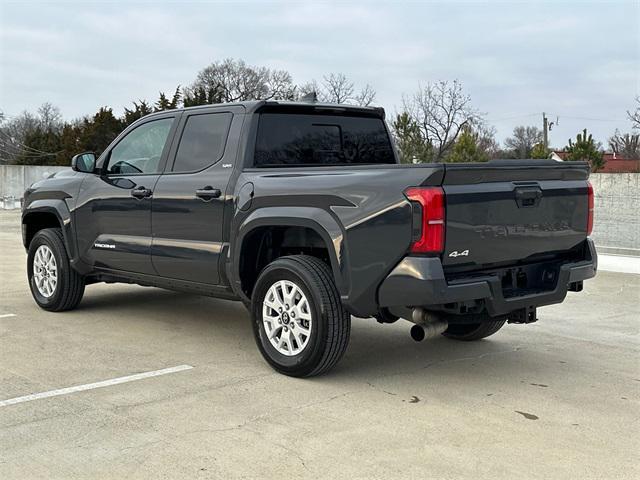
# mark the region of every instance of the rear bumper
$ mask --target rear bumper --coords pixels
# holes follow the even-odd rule
[[[557,282],[554,289],[533,294],[504,298],[500,277],[495,275],[477,276],[472,278],[456,280],[451,282],[447,281],[439,258],[414,257],[405,257],[384,280],[379,289],[379,303],[381,307],[402,307],[417,306],[438,308],[445,304],[483,300],[488,313],[492,316],[507,314],[522,308],[543,306],[562,302],[566,296],[570,284],[594,277],[597,270],[597,254],[592,240],[588,238],[585,259],[577,262],[562,264],[559,269]]]

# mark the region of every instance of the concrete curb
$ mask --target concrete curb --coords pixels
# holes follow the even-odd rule
[[[619,247],[604,246],[600,246],[596,244],[596,249],[598,253],[612,255],[619,255],[636,257],[640,257],[640,249],[633,248]]]

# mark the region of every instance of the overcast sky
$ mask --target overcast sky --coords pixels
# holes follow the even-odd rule
[[[288,69],[296,83],[303,83],[329,72],[343,72],[358,84],[370,83],[377,91],[377,102],[391,115],[401,107],[403,93],[410,93],[428,81],[460,79],[474,106],[487,114],[486,120],[498,129],[498,139],[503,140],[517,124],[540,125],[543,110],[553,121],[559,116],[559,126],[551,131],[550,144],[560,146],[587,125],[602,142],[617,128],[627,131],[631,128],[624,111],[633,107],[633,98],[640,93],[640,1],[588,2],[273,2],[32,2],[25,0],[13,3],[0,0],[0,109],[8,115],[34,109],[46,100],[58,106],[67,120],[94,112],[102,105],[112,106],[118,114],[136,98],[156,99],[159,90],[170,92],[179,84],[189,84],[206,64],[229,57],[242,58],[250,64]]]

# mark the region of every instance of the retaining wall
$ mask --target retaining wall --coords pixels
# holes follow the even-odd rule
[[[31,184],[48,176],[56,172],[71,168],[69,167],[18,165],[0,165],[0,207],[5,209],[20,208],[20,201],[24,192]]]
[[[640,173],[600,173],[589,176],[594,189],[595,205],[595,213],[593,237],[597,246],[610,247],[625,249],[635,249],[640,255]]]

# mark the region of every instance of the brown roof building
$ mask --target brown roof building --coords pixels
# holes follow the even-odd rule
[[[604,153],[605,166],[597,172],[599,173],[640,173],[640,159],[628,159],[615,154],[616,153]],[[563,151],[552,151],[552,158],[565,160],[567,153]]]

